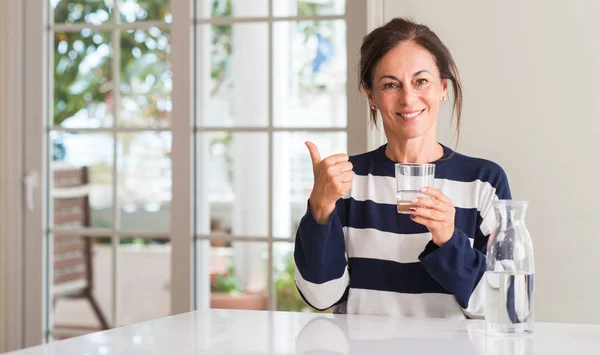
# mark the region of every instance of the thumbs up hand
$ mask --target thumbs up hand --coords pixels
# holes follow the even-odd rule
[[[350,190],[355,175],[352,169],[352,165],[347,154],[336,154],[322,159],[316,145],[311,142],[305,142],[310,154],[312,162],[314,177],[314,183],[309,202],[310,209],[316,221],[321,224],[327,224],[335,208],[335,204],[337,200]]]

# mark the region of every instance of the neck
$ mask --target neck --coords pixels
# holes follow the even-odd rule
[[[443,157],[444,151],[442,146],[437,141],[434,134],[433,136],[428,135],[426,136],[419,137],[412,139],[404,139],[396,137],[388,137],[388,144],[385,153],[388,158],[395,162],[404,163],[427,163],[435,161]]]

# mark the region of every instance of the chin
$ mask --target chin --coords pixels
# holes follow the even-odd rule
[[[426,132],[422,130],[410,129],[412,130],[404,130],[400,132],[398,132],[397,136],[403,139],[409,140],[410,139],[414,139],[423,136]]]
[[[426,122],[414,122],[410,124],[393,125],[386,125],[384,121],[384,130],[386,133],[386,137],[389,134],[403,140],[406,140],[418,138],[427,134],[428,130],[432,128],[422,124]]]

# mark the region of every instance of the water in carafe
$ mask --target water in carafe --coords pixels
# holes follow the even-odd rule
[[[485,312],[486,326],[488,333],[504,335],[505,334],[522,334],[533,333],[535,319],[534,314],[534,259],[532,242],[524,220],[527,206],[527,201],[498,200],[493,203],[493,207],[496,218],[496,225],[490,237],[487,252],[487,263],[485,279]]]

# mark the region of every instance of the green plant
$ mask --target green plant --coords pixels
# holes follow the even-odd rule
[[[112,55],[102,49],[110,47],[112,37],[110,31],[93,31],[86,29],[79,31],[55,32],[54,61],[53,120],[55,125],[60,125],[67,119],[74,116],[91,103],[105,103],[112,106],[114,84],[112,79],[120,75],[124,83],[130,82],[132,74],[141,80],[152,81],[152,92],[156,94],[162,91],[162,95],[145,95],[149,102],[146,108],[152,111],[148,114],[162,120],[169,116],[166,111],[160,109],[157,100],[171,91],[165,83],[163,73],[171,69],[165,67],[167,52],[162,50],[155,50],[156,43],[162,41],[170,41],[170,34],[166,31],[157,28],[150,31],[144,31],[144,41],[136,41],[132,31],[122,31],[120,35],[121,42],[120,61],[117,74],[112,71]],[[85,23],[88,16],[109,17],[112,11],[111,0],[60,0],[54,2],[54,23]],[[139,1],[146,18],[163,18],[168,11],[170,0]],[[143,62],[142,58],[150,59]],[[96,64],[90,67],[91,62]]]
[[[238,279],[235,275],[233,265],[230,265],[226,273],[222,274],[211,275],[211,292],[221,293],[225,293],[231,295],[237,295],[241,294],[243,290]]]

